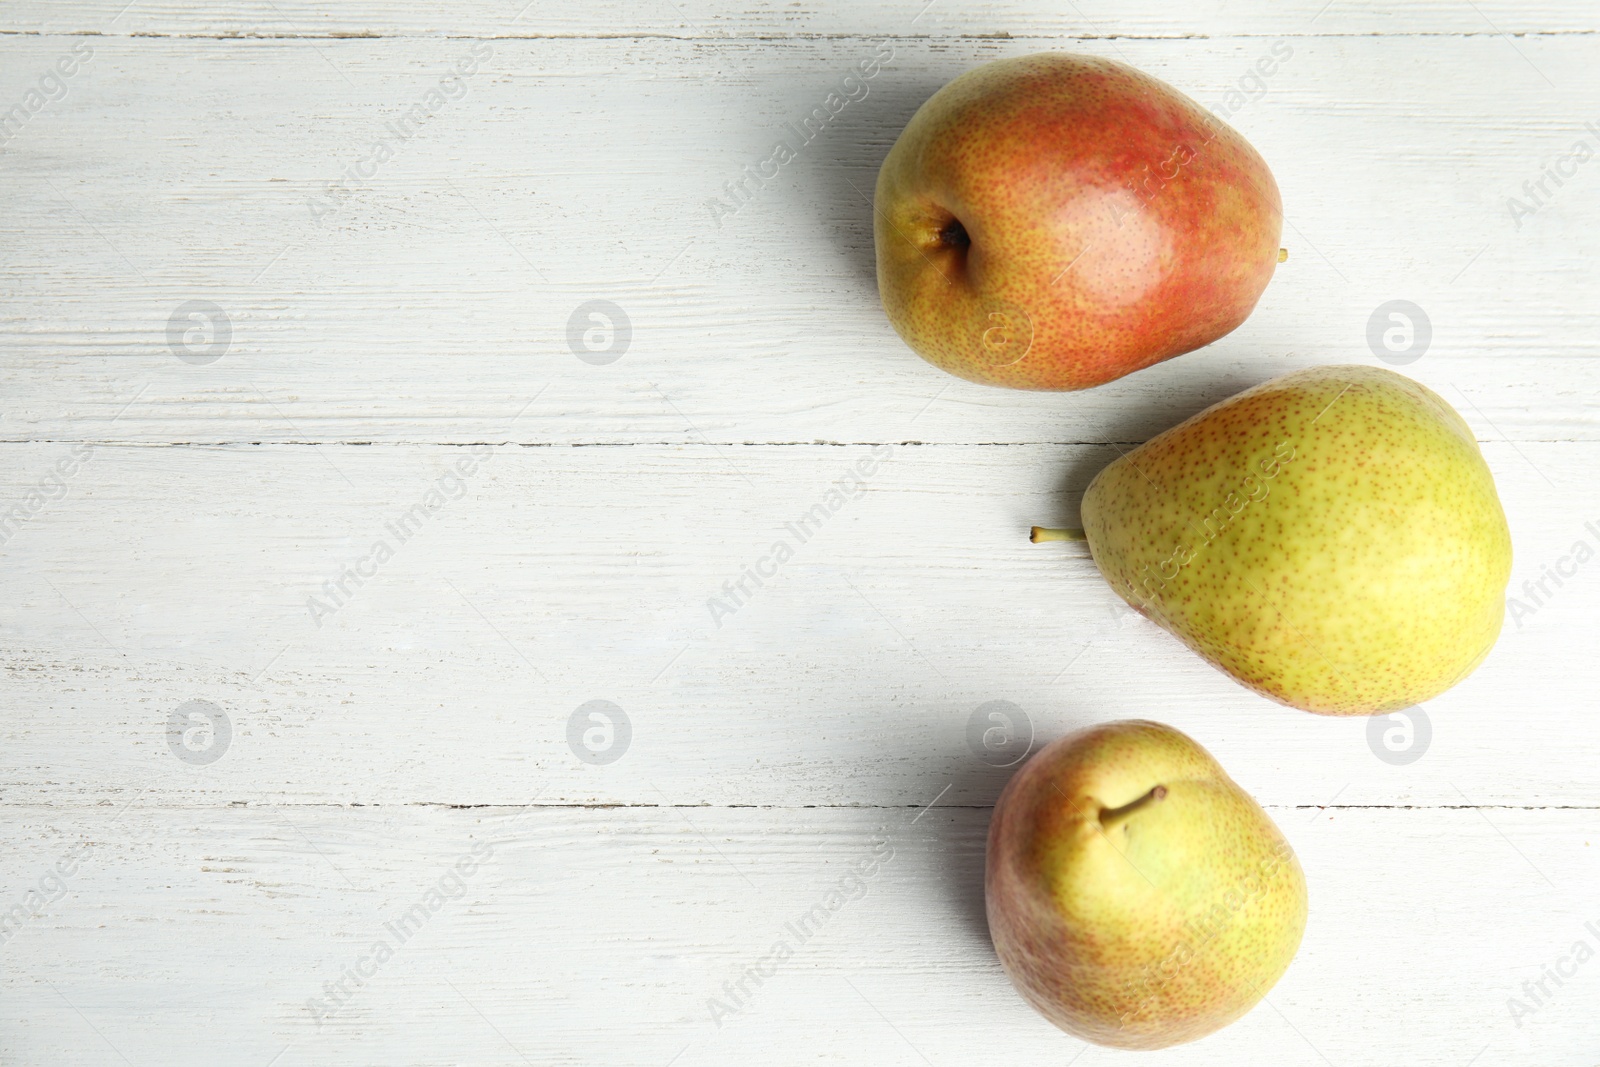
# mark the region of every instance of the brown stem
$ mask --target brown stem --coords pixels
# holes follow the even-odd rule
[[[1148,792],[1135,800],[1118,808],[1101,810],[1099,817],[1103,830],[1110,830],[1147,805],[1161,801],[1167,796],[1168,790],[1164,785],[1157,785]]]
[[[1034,526],[1031,530],[1030,541],[1034,543],[1065,541],[1087,541],[1086,532],[1080,528],[1049,528]]]

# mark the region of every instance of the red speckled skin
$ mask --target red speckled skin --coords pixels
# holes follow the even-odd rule
[[[921,106],[883,163],[875,193],[875,235],[879,289],[889,320],[905,341],[928,361],[971,381],[1026,389],[1071,390],[1091,387],[1207,344],[1235,329],[1250,314],[1276,267],[1282,221],[1280,193],[1263,159],[1238,133],[1172,87],[1124,64],[1096,57],[1045,53],[994,62],[956,78]],[[953,218],[967,231],[970,248],[942,237]]]
[[[1032,1006],[1058,1027],[1089,1041],[1125,1049],[1156,1049],[1203,1037],[1247,1013],[1284,973],[1297,950],[1306,924],[1308,902],[1304,874],[1278,827],[1201,746],[1177,730],[1152,721],[1105,723],[1059,739],[1031,758],[1008,784],[996,806],[989,831],[986,868],[986,911],[997,954],[1014,984]],[[1100,812],[1127,804],[1159,784],[1168,795],[1110,829],[1101,827]]]

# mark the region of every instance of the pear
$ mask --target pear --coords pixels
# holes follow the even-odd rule
[[[1155,1049],[1200,1038],[1245,1015],[1286,971],[1300,943],[1308,913],[1304,875],[1287,841],[1267,815],[1196,741],[1169,726],[1147,721],[1123,721],[1097,726],[1057,740],[1033,757],[1008,784],[995,809],[987,845],[986,902],[990,929],[1001,963],[1024,998],[1057,1027],[1086,1040],[1125,1049]]]
[[[1381,367],[1347,365],[1317,367],[1282,376],[1223,401],[1117,459],[1095,476],[1082,501],[1083,531],[1034,530],[1034,541],[1085,538],[1098,568],[1120,596],[1240,683],[1282,704],[1326,715],[1363,715],[1403,709],[1433,698],[1464,678],[1487,656],[1500,631],[1511,564],[1510,535],[1491,474],[1468,426],[1444,400],[1415,381]]]
[[[936,366],[974,382],[1033,390],[1083,390],[1211,343],[1238,327],[1254,309],[1281,259],[1282,199],[1268,164],[1243,136],[1169,84],[1115,60],[1089,55],[1045,53],[998,59],[961,75],[925,101],[882,163],[874,196],[874,222],[879,290],[888,320],[910,347]],[[1293,54],[1275,45],[1263,71]]]

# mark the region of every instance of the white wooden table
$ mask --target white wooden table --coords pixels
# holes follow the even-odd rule
[[[625,0],[17,1],[0,8],[0,115],[20,106],[0,148],[0,346],[0,558],[5,576],[0,1063],[14,1065],[605,1064],[1098,1064],[1134,1061],[1061,1035],[1026,1008],[996,964],[982,917],[982,840],[1014,753],[968,744],[995,700],[1035,745],[1092,721],[1152,716],[1195,735],[1282,824],[1307,868],[1313,912],[1301,954],[1264,1006],[1215,1037],[1138,1061],[1190,1065],[1590,1065],[1600,1060],[1600,948],[1600,562],[1562,558],[1600,544],[1600,164],[1569,155],[1578,139],[1600,148],[1600,11],[1588,0],[986,2]],[[1432,324],[1427,350],[1402,368],[1454,402],[1480,435],[1514,530],[1518,611],[1486,665],[1423,712],[1429,725],[1316,718],[1254,698],[1119,605],[1082,550],[1026,543],[1029,524],[1072,522],[1085,483],[1113,454],[1242,387],[1317,362],[1376,363],[1368,319],[1388,300],[1413,301]],[[1266,155],[1285,194],[1290,255],[1247,325],[1210,348],[1081,395],[1026,395],[968,385],[926,366],[895,338],[875,300],[868,203],[878,161],[932,90],[981,61],[1046,48],[1124,58],[1219,109]],[[734,211],[725,188],[884,41],[893,57],[815,143]],[[865,457],[878,468],[794,554],[721,612],[708,607]],[[794,919],[821,903],[830,922],[781,961],[769,956]],[[1249,72],[1280,41],[1293,55],[1257,86]],[[614,330],[590,326],[588,302],[611,301]]]

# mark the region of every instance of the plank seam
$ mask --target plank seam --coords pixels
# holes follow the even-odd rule
[[[1599,29],[1583,29],[1500,32],[1488,31],[1437,31],[1317,33],[1197,34],[1060,34],[960,33],[933,35],[796,33],[781,35],[685,35],[662,33],[460,35],[456,34],[304,33],[261,34],[132,32],[108,33],[101,31],[52,31],[0,29],[0,37],[93,37],[127,39],[244,41],[249,40],[301,40],[325,42],[392,40],[446,41],[643,40],[725,43],[811,41],[918,41],[941,42],[961,40],[988,41],[1231,41],[1378,38],[1388,39],[1585,37],[1600,34]]]
[[[773,804],[643,803],[500,803],[466,804],[420,801],[391,804],[350,802],[296,802],[288,799],[259,802],[232,801],[198,805],[153,804],[143,811],[264,810],[268,808],[366,810],[387,810],[421,808],[445,810],[519,813],[534,809],[592,811],[658,809],[690,809],[714,811],[754,810],[790,812],[797,811],[921,811],[926,805],[816,804],[788,805]],[[1427,811],[1461,810],[1468,811],[1600,811],[1600,804],[1551,805],[1490,803],[1482,804],[1302,804],[1263,803],[1262,808],[1275,811],[1360,811],[1383,810]],[[109,800],[81,803],[53,804],[12,804],[12,810],[47,809],[53,812],[79,811],[107,807]],[[937,810],[993,811],[995,804],[948,804],[940,804]]]
[[[1052,447],[1138,447],[1144,440],[1113,441],[1103,440],[1045,440],[978,442],[944,441],[768,441],[702,440],[593,441],[568,442],[491,440],[463,442],[410,440],[388,441],[329,440],[259,441],[154,441],[40,438],[0,440],[0,446],[90,445],[102,448],[237,449],[295,447],[454,448],[494,447],[523,448],[624,448],[649,447],[696,448],[740,447],[745,448],[855,448],[875,446],[977,448]],[[1597,443],[1590,438],[1495,438],[1477,438],[1479,445],[1496,445],[1508,443],[1585,445]]]

